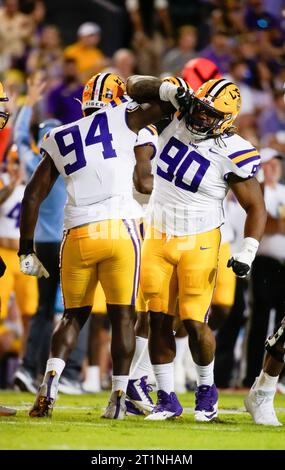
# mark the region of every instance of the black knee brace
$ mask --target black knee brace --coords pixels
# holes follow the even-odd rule
[[[269,336],[265,343],[265,347],[268,353],[275,359],[279,362],[284,363],[285,363],[285,317],[284,317],[280,324],[277,326],[274,332],[271,336]]]

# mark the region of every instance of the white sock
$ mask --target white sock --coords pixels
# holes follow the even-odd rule
[[[128,375],[122,375],[120,376],[112,376],[112,392],[116,391],[121,390],[125,393],[126,393],[129,377]]]
[[[64,369],[65,365],[65,361],[59,358],[49,358],[47,362],[45,374],[44,378],[44,382],[48,373],[54,370],[56,372],[57,376],[56,375],[56,380],[60,380],[59,379]]]
[[[181,338],[175,338],[176,348],[176,355],[174,361],[174,362],[178,362],[183,363],[184,358],[188,345],[188,336]]]
[[[197,374],[197,384],[198,386],[203,385],[209,385],[209,386],[213,385],[214,381],[214,359],[209,365],[205,366],[200,366],[198,365],[194,362]]]
[[[271,376],[262,370],[256,382],[253,387],[254,390],[260,389],[266,391],[275,391],[279,376]]]
[[[169,394],[169,393],[174,392],[174,366],[173,362],[165,364],[160,364],[152,365],[155,376],[157,382],[157,386],[158,390],[162,390]]]
[[[84,382],[89,384],[93,387],[99,390],[101,388],[100,385],[100,367],[98,366],[88,366],[86,370],[86,377]]]
[[[137,362],[137,363],[131,372],[130,377],[132,379],[138,379],[145,376],[148,377],[149,375],[152,371],[152,367],[149,354],[148,346],[148,342],[146,342],[145,346]]]
[[[148,343],[148,338],[140,337],[141,336],[136,336],[136,341],[135,350],[133,358],[131,365],[130,372],[131,370],[130,374],[131,376],[134,369],[135,369],[143,351],[144,351],[145,347]]]

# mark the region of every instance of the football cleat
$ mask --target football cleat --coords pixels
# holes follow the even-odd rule
[[[0,405],[0,416],[3,417],[7,417],[15,415],[17,411],[14,409],[8,408]]]
[[[257,389],[256,391],[253,386],[244,401],[245,407],[250,414],[255,424],[274,426],[283,426],[278,420],[274,408],[273,400],[274,400],[275,391],[268,391]]]
[[[153,409],[152,413],[147,416],[144,420],[164,420],[178,417],[182,414],[183,410],[182,406],[181,406],[175,393],[173,391],[169,394],[162,390],[159,390],[157,394],[157,404]]]
[[[147,414],[153,411],[154,405],[152,399],[149,394],[152,390],[152,386],[148,385],[146,381],[147,377],[145,376],[135,380],[129,380],[126,394],[129,401],[137,408]]]
[[[37,389],[34,382],[34,379],[28,370],[21,366],[16,372],[14,379],[14,388],[17,390],[23,391],[27,391],[31,393],[36,393]]]
[[[126,406],[126,415],[137,416],[144,416],[144,412],[138,409],[132,402],[127,399],[126,400],[125,402]]]
[[[36,398],[35,402],[29,413],[29,417],[51,417],[53,409],[54,404],[57,397],[58,389],[58,383],[54,380],[56,373],[55,371],[50,371],[46,377],[47,383],[43,383],[39,388]]]
[[[108,405],[105,411],[101,417],[103,418],[110,419],[120,419],[120,420],[124,419],[126,411],[126,402],[125,404],[126,394],[121,390],[116,391],[112,392]]]
[[[215,385],[214,384],[211,386],[207,385],[203,385],[199,386],[196,390],[195,397],[196,397],[195,402],[195,407],[194,412],[195,420],[201,422],[208,422],[214,420],[218,415],[218,393]]]

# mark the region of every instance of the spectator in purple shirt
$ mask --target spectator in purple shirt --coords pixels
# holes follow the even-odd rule
[[[217,31],[212,35],[211,42],[207,47],[200,51],[199,55],[208,59],[215,63],[219,71],[223,74],[228,73],[230,63],[232,60],[231,42],[229,37],[226,32],[222,31]]]
[[[274,100],[273,104],[269,108],[265,108],[258,118],[258,127],[259,135],[263,143],[266,143],[269,138],[273,135],[279,131],[284,131],[285,127],[285,113],[284,90],[278,90],[274,92]]]
[[[79,78],[77,65],[74,59],[69,58],[64,61],[63,79],[61,83],[50,91],[47,98],[47,113],[48,117],[59,119],[64,124],[66,124],[76,120],[82,117],[81,107],[77,100],[77,99],[81,100],[82,98],[83,86]]]

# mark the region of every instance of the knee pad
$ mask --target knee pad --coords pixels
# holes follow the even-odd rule
[[[271,336],[269,336],[265,343],[265,347],[267,352],[275,359],[279,362],[284,363],[285,363],[285,317],[284,317],[280,324],[277,326],[274,332]]]

